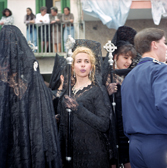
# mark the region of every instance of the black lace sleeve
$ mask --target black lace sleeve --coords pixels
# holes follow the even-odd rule
[[[53,99],[59,98],[63,95],[64,91],[65,90],[51,90],[51,91],[53,95]]]
[[[98,86],[94,89],[90,90],[90,95],[93,95],[93,101],[92,105],[94,109],[94,113],[86,108],[85,106],[84,108],[84,102],[78,102],[79,106],[77,111],[74,111],[75,114],[77,114],[78,118],[82,120],[86,123],[90,125],[96,129],[97,129],[102,132],[106,132],[108,130],[109,126],[109,109],[105,106],[102,93]]]

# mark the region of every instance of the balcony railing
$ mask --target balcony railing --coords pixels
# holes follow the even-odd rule
[[[64,24],[51,24],[45,25],[47,24],[39,25],[31,24],[27,25],[27,29],[26,36],[27,40],[29,43],[33,43],[36,46],[35,53],[36,56],[42,56],[55,55],[55,53],[62,53],[66,52],[65,45],[64,45],[67,38],[69,34],[75,39],[85,39],[85,23],[83,22],[79,23],[75,23],[71,24],[72,23]]]

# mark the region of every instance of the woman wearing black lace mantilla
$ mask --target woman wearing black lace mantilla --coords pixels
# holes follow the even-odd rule
[[[52,95],[50,91],[46,86],[40,73],[38,63],[24,36],[17,27],[10,25],[5,25],[0,32],[0,168],[61,168],[61,158],[58,134],[57,127],[54,115],[54,110],[52,102]]]
[[[116,130],[117,138],[117,143],[119,146],[117,155],[117,163],[118,163],[126,168],[131,168],[129,158],[129,139],[124,135],[123,128],[122,116],[121,95],[121,86],[123,81],[125,77],[132,68],[136,65],[140,58],[141,57],[137,54],[135,49],[133,45],[134,43],[134,37],[136,33],[136,31],[130,27],[124,26],[120,27],[119,27],[115,34],[113,40],[112,38],[112,42],[117,48],[113,54],[114,58],[113,71],[114,69],[113,76],[113,83],[111,83],[111,70],[110,66],[108,62],[109,59],[108,54],[106,57],[103,63],[103,82],[107,89],[111,103],[112,105],[113,101],[113,95],[111,94],[114,94],[116,104],[115,113]],[[116,160],[113,159],[111,165],[112,163],[112,168],[116,168]]]
[[[107,140],[105,134],[109,130],[110,114],[110,106],[106,97],[107,93],[104,88],[101,84],[100,67],[100,58],[97,53],[101,45],[99,43],[88,40],[78,40],[73,53],[72,74],[74,81],[72,87],[72,97],[67,96],[64,90],[66,85],[65,78],[61,75],[60,77],[62,82],[58,90],[63,90],[65,93],[60,99],[58,107],[58,112],[61,115],[60,124],[61,145],[64,167],[68,167],[65,161],[65,153],[67,133],[67,112],[64,110],[69,107],[72,111],[72,160],[73,168],[109,168],[109,154],[107,146]],[[88,48],[89,44],[93,45],[95,51],[95,55],[90,48]]]

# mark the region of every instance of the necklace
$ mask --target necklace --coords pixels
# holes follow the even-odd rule
[[[86,84],[85,84],[80,87],[76,89],[75,90],[75,85],[73,86],[72,91],[74,95],[80,90],[81,90],[85,87],[89,85],[87,82]],[[90,81],[89,80],[89,82],[90,82]]]

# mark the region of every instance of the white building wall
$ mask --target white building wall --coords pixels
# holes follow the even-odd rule
[[[36,13],[35,0],[8,0],[7,3],[8,1],[7,8],[8,8],[12,11],[14,18],[14,25],[18,27],[22,32],[26,37],[26,27],[24,23],[24,17],[26,14],[26,8],[29,7],[31,8],[34,14]]]
[[[77,24],[74,24],[75,28],[75,38],[77,38],[84,39],[85,37],[84,30],[84,26],[86,26],[81,24],[83,23],[82,10],[81,1],[79,0],[70,0],[70,12],[73,13],[74,17],[74,22]]]

